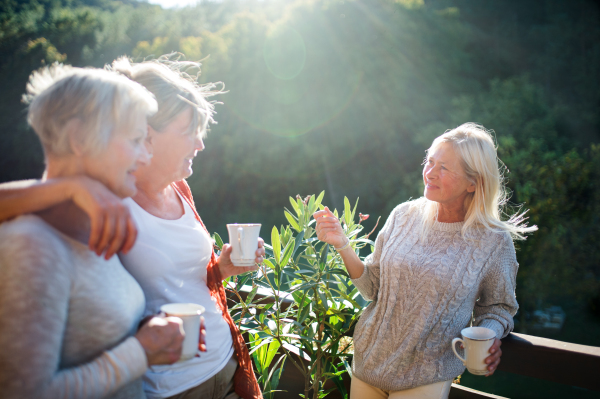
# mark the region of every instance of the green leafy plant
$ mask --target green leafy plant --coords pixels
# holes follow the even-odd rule
[[[239,302],[229,310],[242,331],[247,331],[253,359],[265,397],[272,398],[276,390],[284,364],[292,364],[304,375],[304,391],[300,396],[304,398],[323,398],[337,388],[345,398],[349,396],[342,379],[344,373],[351,373],[348,359],[352,352],[352,341],[349,336],[363,310],[364,301],[352,284],[339,254],[328,245],[319,241],[315,236],[313,213],[322,207],[324,192],[317,196],[290,198],[291,210],[285,209],[285,215],[289,224],[278,229],[274,227],[271,233],[271,245],[266,244],[267,257],[257,273],[238,277],[225,286],[237,297]],[[368,238],[371,233],[358,237],[363,228],[361,222],[369,216],[360,215],[359,220],[355,222],[356,204],[353,209],[346,197],[345,204],[340,220],[353,249],[359,253],[363,247],[375,244]],[[326,381],[334,382],[325,388]]]

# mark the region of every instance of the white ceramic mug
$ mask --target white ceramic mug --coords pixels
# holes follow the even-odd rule
[[[206,310],[203,306],[191,303],[172,303],[161,306],[160,309],[167,317],[177,317],[181,319],[183,323],[183,327],[185,335],[182,345],[182,353],[179,361],[184,361],[195,357],[198,351],[200,328],[200,321],[201,315]]]
[[[255,265],[256,253],[258,246],[258,241],[261,225],[262,224],[227,224],[229,236],[229,242],[233,249],[231,255],[232,263],[236,266],[251,266]]]
[[[452,349],[454,353],[463,363],[471,374],[478,375],[484,375],[488,373],[487,366],[485,359],[490,355],[489,350],[495,341],[496,335],[493,330],[483,327],[468,327],[461,331],[462,339],[458,338],[454,338],[452,342]],[[465,358],[461,357],[456,350],[456,344],[460,342],[464,348]]]

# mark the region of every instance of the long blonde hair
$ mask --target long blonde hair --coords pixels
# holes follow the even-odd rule
[[[513,239],[525,239],[525,234],[538,230],[536,225],[527,227],[525,213],[521,208],[515,213],[503,221],[502,217],[509,197],[505,184],[503,172],[506,168],[497,155],[497,148],[491,133],[480,125],[469,122],[446,132],[434,140],[430,148],[426,151],[427,155],[443,143],[450,143],[460,158],[460,162],[469,181],[475,185],[475,191],[467,195],[464,204],[466,211],[465,220],[461,232],[463,238],[469,238],[474,228],[483,228],[496,232],[508,232]],[[426,237],[437,219],[438,209],[438,203],[424,198],[425,204],[422,236]]]

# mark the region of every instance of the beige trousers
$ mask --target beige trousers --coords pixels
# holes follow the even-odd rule
[[[370,385],[354,376],[352,376],[351,383],[350,399],[436,399],[447,399],[451,388],[452,380],[441,382],[400,391],[385,391]]]
[[[233,377],[238,366],[237,360],[235,354],[234,354],[222,370],[208,380],[197,386],[168,398],[166,399],[239,399],[240,397],[234,392],[233,381]]]

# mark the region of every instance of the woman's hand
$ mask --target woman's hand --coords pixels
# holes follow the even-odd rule
[[[70,177],[69,188],[69,198],[90,217],[91,225],[91,230],[88,244],[90,249],[100,256],[103,252],[105,259],[109,259],[116,253],[120,251],[126,253],[132,248],[137,236],[137,228],[127,208],[120,198],[98,181],[82,176]]]
[[[258,240],[258,248],[255,253],[256,259],[255,258],[256,266],[235,266],[231,260],[231,254],[233,249],[230,244],[224,244],[220,255],[217,261],[222,279],[252,271],[258,270],[258,265],[263,262],[265,253],[264,244],[264,240],[259,237]]]
[[[200,317],[200,332],[199,337],[198,350],[202,352],[206,352],[207,351],[206,346],[206,331],[204,321],[204,317]],[[200,354],[196,354],[196,357],[200,357]]]
[[[488,364],[487,368],[489,372],[485,376],[489,376],[493,375],[499,364],[502,353],[500,347],[502,343],[497,337],[489,350],[490,355],[485,359],[485,363]]]
[[[335,248],[340,248],[346,245],[348,239],[344,233],[339,219],[330,211],[328,207],[325,207],[324,210],[318,211],[313,214],[313,217],[316,221],[316,228],[317,238],[321,241],[331,245]]]
[[[171,364],[180,359],[184,335],[182,323],[182,319],[175,317],[151,317],[149,321],[142,325],[135,336],[142,346],[146,354],[149,366],[159,364]]]

